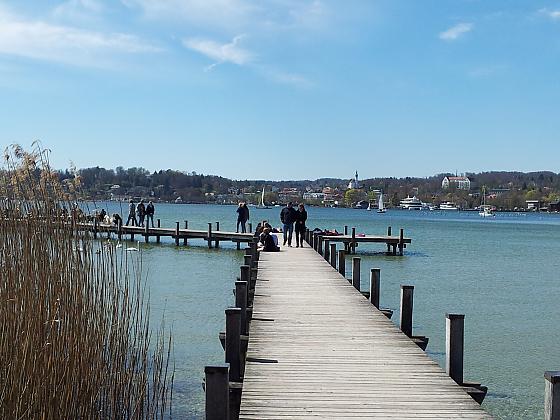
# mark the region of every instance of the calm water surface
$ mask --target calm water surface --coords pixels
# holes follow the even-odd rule
[[[429,336],[428,354],[443,366],[445,347],[445,312],[465,313],[465,379],[481,382],[490,388],[483,407],[497,418],[534,419],[543,417],[544,370],[560,370],[560,334],[557,330],[560,320],[557,302],[560,297],[560,215],[503,213],[490,220],[480,218],[477,212],[427,212],[390,210],[385,214],[348,209],[308,208],[310,228],[336,228],[341,231],[344,225],[357,226],[357,233],[384,234],[389,224],[396,233],[401,226],[413,241],[402,258],[383,256],[383,244],[360,245],[358,251],[362,259],[362,288],[369,288],[369,268],[381,267],[381,305],[398,310],[401,283],[415,285],[414,328],[416,334]],[[141,244],[143,262],[149,281],[154,323],[159,322],[162,312],[173,327],[175,365],[174,412],[178,418],[203,418],[204,397],[201,385],[205,365],[223,362],[223,352],[218,339],[218,332],[224,329],[224,309],[234,302],[232,291],[243,255],[233,244],[223,243],[221,250],[208,250],[202,240],[193,240],[188,247],[176,247],[168,238],[163,245]],[[155,217],[162,219],[162,226],[173,227],[176,221],[188,220],[190,229],[207,229],[207,222],[220,221],[222,230],[235,230],[236,206],[184,205],[157,204]],[[250,208],[253,225],[264,218],[279,226],[279,207],[265,210]],[[120,203],[96,203],[111,212],[121,212]],[[122,213],[126,215],[127,204],[122,203]]]

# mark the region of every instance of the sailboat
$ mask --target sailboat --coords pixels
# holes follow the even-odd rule
[[[485,202],[486,197],[485,193],[485,189],[483,186],[483,204],[481,205],[479,215],[482,217],[494,217],[495,215],[492,210],[492,206],[490,205],[486,205],[486,200]]]
[[[270,209],[270,207],[266,206],[264,201],[265,193],[265,186],[263,186],[262,194],[261,199],[261,200],[260,204],[256,206],[256,208],[261,209]]]
[[[386,211],[383,201],[383,196],[381,192],[379,196],[378,208],[377,212],[380,213],[385,213]]]
[[[371,202],[369,202],[368,205],[367,209],[365,210],[370,211],[372,210],[371,206]]]

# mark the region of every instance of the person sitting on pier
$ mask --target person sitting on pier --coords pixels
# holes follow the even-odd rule
[[[107,214],[104,208],[102,208],[100,212],[99,212],[97,216],[97,220],[100,222],[104,222],[105,217]]]
[[[117,213],[114,213],[112,216],[112,222],[115,226],[119,226],[119,222],[122,226],[122,220],[121,216]]]
[[[280,218],[283,225],[283,235],[284,233],[283,243],[284,247],[288,242],[288,246],[291,247],[292,238],[294,227],[294,223],[297,218],[297,211],[293,208],[293,204],[290,200],[287,205],[287,206],[283,208],[280,214]]]
[[[129,213],[126,225],[127,227],[129,224],[129,222],[132,222],[132,226],[134,226],[138,225],[138,222],[136,218],[136,207],[132,199],[130,199],[129,204]]]
[[[262,248],[260,248],[261,251],[266,252],[276,252],[280,250],[278,246],[277,245],[277,240],[276,236],[275,235],[271,235],[271,229],[269,228],[264,228],[262,233],[261,236],[261,240]]]
[[[151,219],[151,227],[153,228],[154,226],[153,219],[155,211],[155,208],[152,201],[149,201],[148,206],[147,204],[145,212],[146,216],[146,223],[149,228],[150,222]]]

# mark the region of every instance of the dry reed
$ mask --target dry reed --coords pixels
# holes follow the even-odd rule
[[[47,153],[35,145],[34,152],[26,152],[16,146],[6,150],[5,168],[0,175],[0,419],[141,419],[164,418],[170,414],[170,398],[173,374],[168,370],[171,341],[164,333],[163,326],[153,336],[149,324],[149,312],[144,283],[141,278],[141,260],[137,255],[133,258],[111,244],[93,240],[90,235],[73,231],[76,215],[63,209],[70,209],[79,185],[75,182],[62,185],[49,166]]]

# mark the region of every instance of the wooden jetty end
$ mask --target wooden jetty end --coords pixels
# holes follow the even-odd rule
[[[491,417],[429,357],[378,310],[322,257],[311,248],[283,248],[279,253],[260,253],[254,299],[239,419],[278,419],[308,417],[327,418],[459,418],[482,419]]]
[[[367,235],[363,236],[341,235],[323,235],[322,239],[330,242],[328,243],[340,242],[344,243],[346,250],[351,253],[355,253],[356,244],[361,243],[382,243],[386,244],[388,249],[392,248],[391,255],[397,255],[397,248],[400,256],[403,252],[403,250],[407,244],[411,244],[412,240],[411,238],[395,236],[389,236],[381,235],[383,236]]]

